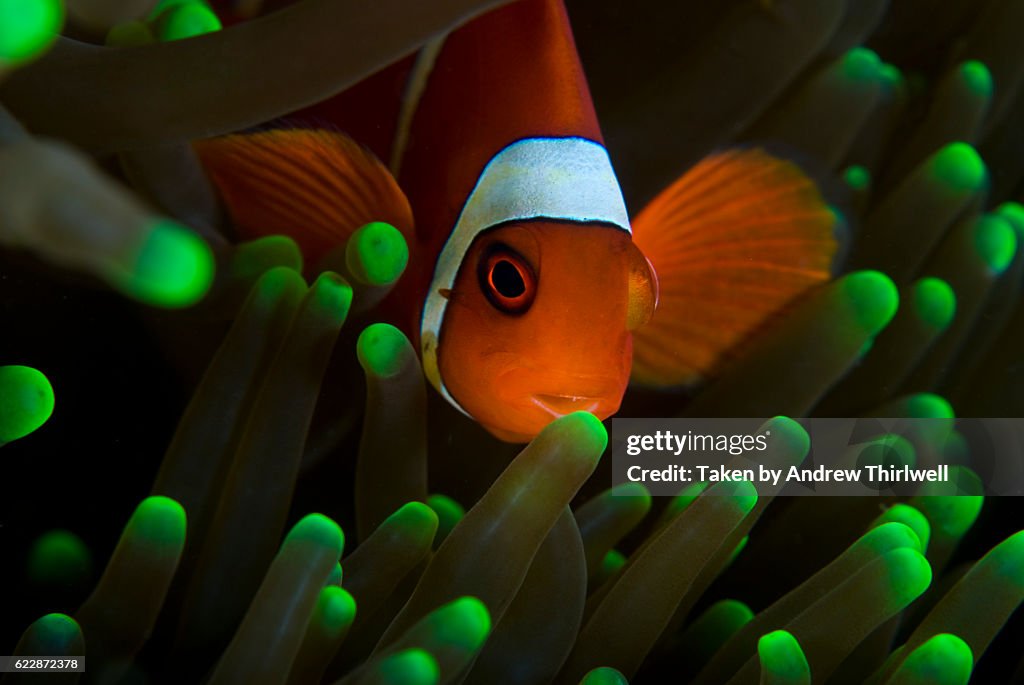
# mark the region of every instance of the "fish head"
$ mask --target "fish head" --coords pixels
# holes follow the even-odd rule
[[[650,318],[657,303],[657,282],[652,269],[625,230],[606,225],[546,220],[508,223],[480,234],[468,250],[450,293],[438,350],[438,367],[446,389],[456,404],[499,439],[511,442],[527,442],[552,420],[575,411],[589,411],[602,420],[617,412],[629,379],[632,357],[631,329]]]

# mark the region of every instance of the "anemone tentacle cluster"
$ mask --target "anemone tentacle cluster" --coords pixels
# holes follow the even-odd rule
[[[188,140],[263,124],[338,91],[502,1],[419,3],[383,0],[353,14],[351,3],[311,0],[225,29],[202,0],[69,0],[66,10],[54,0],[0,0],[0,365],[0,543],[5,557],[0,651],[22,656],[85,657],[84,683],[345,683],[929,683],[1004,682],[1021,677],[1019,604],[1024,598],[1024,521],[1013,497],[986,498],[970,462],[975,436],[956,431],[898,442],[903,459],[939,452],[958,462],[956,484],[928,485],[912,498],[787,498],[743,482],[693,485],[671,499],[653,497],[639,484],[607,488],[607,428],[587,412],[563,415],[522,449],[498,442],[429,393],[414,345],[374,309],[401,276],[410,254],[402,234],[384,223],[369,223],[321,264],[305,264],[294,241],[279,235],[236,244]],[[804,463],[810,438],[793,416],[936,417],[1024,416],[1024,250],[1024,87],[1024,5],[1013,0],[938,3],[837,0],[653,3],[647,8],[580,0],[567,2],[609,150],[630,207],[644,202],[676,175],[717,149],[739,145],[776,147],[811,169],[834,211],[841,245],[834,278],[743,339],[701,384],[676,391],[632,389],[622,403],[625,416],[773,416],[766,459],[779,469]],[[238,13],[260,15],[260,1],[246,0]],[[131,306],[102,292],[106,287],[139,301]],[[868,442],[895,448],[884,434]]]

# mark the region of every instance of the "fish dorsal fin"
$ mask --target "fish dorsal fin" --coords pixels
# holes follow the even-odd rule
[[[633,383],[657,387],[692,385],[711,375],[738,345],[801,295],[829,279],[831,266],[837,249],[835,213],[828,207],[813,181],[794,164],[755,148],[723,151],[707,157],[658,195],[633,221],[634,241],[652,264],[659,278],[660,292],[659,306],[651,321],[634,332]]]
[[[345,242],[354,231],[373,220],[391,223],[410,240],[413,228],[412,213],[407,199],[388,170],[374,155],[340,132],[317,129],[290,129],[231,135],[196,142],[195,147],[208,174],[220,193],[240,238],[250,238],[283,233],[294,238],[310,263],[314,263],[332,249]]]

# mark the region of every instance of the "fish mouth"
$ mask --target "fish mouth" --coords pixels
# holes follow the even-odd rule
[[[485,428],[498,438],[507,442],[518,443],[529,442],[551,422],[573,412],[584,411],[594,414],[598,419],[603,420],[616,412],[619,405],[613,393],[579,395],[567,393],[527,393],[516,401],[510,401],[508,406],[512,410],[502,425],[484,424]]]
[[[551,394],[537,393],[531,395],[531,402],[538,407],[555,418],[577,411],[585,411],[596,413],[605,398],[590,396],[563,394]]]

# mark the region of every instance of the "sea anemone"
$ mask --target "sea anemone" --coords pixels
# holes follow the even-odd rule
[[[983,498],[985,477],[970,470],[975,437],[967,429],[900,437],[872,435],[864,448],[909,462],[934,449],[957,457],[956,482],[927,486],[911,497],[789,497],[742,482],[692,486],[673,498],[653,498],[639,484],[609,486],[606,428],[589,414],[573,413],[554,421],[524,449],[497,442],[427,391],[415,349],[399,330],[376,320],[375,305],[399,277],[409,256],[400,234],[383,223],[369,224],[321,265],[304,265],[294,242],[282,236],[235,244],[187,140],[256,125],[332,94],[499,2],[379,3],[359,14],[331,0],[313,0],[222,31],[190,0],[153,7],[77,0],[66,34],[122,47],[103,48],[63,36],[45,58],[63,13],[56,4],[34,0],[36,24],[0,25],[0,154],[0,280],[5,326],[0,355],[0,369],[0,441],[5,468],[0,519],[8,606],[0,635],[14,655],[84,656],[87,682],[602,683],[642,682],[953,683],[1005,681],[1017,662],[1015,609],[1024,597],[1024,541],[1020,516],[1008,498]],[[1024,409],[1020,387],[1024,213],[1022,197],[1020,4],[1006,0],[946,4],[779,0],[637,7],[611,3],[568,3],[608,144],[630,205],[639,206],[686,168],[719,147],[765,143],[789,152],[817,176],[845,236],[836,278],[778,314],[728,353],[706,383],[679,391],[632,390],[622,416],[771,416],[767,463],[799,467],[811,444],[805,428],[787,416],[925,417],[1012,416]],[[143,303],[143,311],[101,291],[93,279]],[[91,558],[110,557],[98,579]]]

